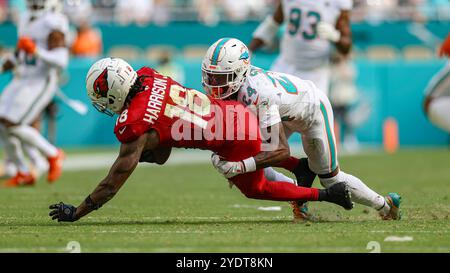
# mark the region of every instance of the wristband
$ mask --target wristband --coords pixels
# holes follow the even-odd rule
[[[256,171],[256,163],[254,159],[254,157],[250,157],[242,161],[244,165],[245,171],[244,171],[245,173],[249,172],[253,172]]]

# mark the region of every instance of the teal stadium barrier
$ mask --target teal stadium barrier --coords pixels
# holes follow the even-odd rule
[[[433,59],[425,61],[407,61],[400,58],[388,61],[373,62],[359,57],[355,62],[358,69],[357,85],[364,97],[369,99],[372,106],[372,113],[368,121],[356,131],[361,143],[378,145],[382,144],[382,124],[386,117],[393,117],[398,121],[401,145],[405,146],[432,145],[449,145],[449,135],[430,125],[424,115],[422,109],[423,92],[428,81],[444,64],[443,60]],[[224,36],[234,36],[247,42],[258,22],[250,22],[243,24],[224,23],[214,27],[209,27],[194,23],[175,23],[162,27],[153,26],[141,27],[134,26],[122,27],[111,25],[101,25],[106,53],[112,46],[128,44],[144,49],[152,45],[166,44],[180,49],[188,45],[197,44],[207,45]],[[91,107],[87,116],[80,116],[61,103],[57,131],[57,144],[67,147],[77,147],[91,145],[109,145],[118,143],[113,134],[115,119],[100,114]],[[408,45],[420,45],[421,41],[416,38],[407,31],[408,22],[397,22],[373,26],[366,24],[352,25],[356,47],[363,51],[368,45],[381,44],[388,44],[400,49]],[[89,104],[85,91],[84,81],[87,70],[95,60],[89,59],[72,59],[66,74],[69,80],[61,89],[72,98],[77,99]],[[200,59],[187,60],[178,55],[176,62],[184,69],[186,86],[201,90]],[[5,24],[0,26],[0,43],[11,48],[16,42],[16,32],[14,26]],[[444,37],[450,29],[450,23],[437,23],[431,22],[426,27],[440,37]],[[254,63],[267,69],[275,58],[275,54],[257,54],[254,58]],[[150,61],[131,61],[135,68],[145,65],[155,65]],[[5,87],[11,75],[1,75],[0,86]]]

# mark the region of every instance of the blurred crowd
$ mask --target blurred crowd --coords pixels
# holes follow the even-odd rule
[[[124,25],[134,23],[140,25],[151,23],[163,25],[171,21],[193,21],[197,20],[208,25],[213,25],[221,21],[261,20],[266,14],[272,11],[278,0],[62,0],[61,8],[76,22],[83,21],[88,18],[91,23],[102,22],[113,22]],[[450,20],[450,0],[354,0],[353,21],[376,21],[409,19],[417,21],[434,20]],[[0,22],[15,21],[19,13],[25,9],[25,0],[0,0]]]
[[[352,12],[352,20],[356,22],[361,21],[368,21],[370,22],[396,20],[410,20],[420,22],[431,20],[450,20],[450,0],[353,0],[354,4],[354,9]]]

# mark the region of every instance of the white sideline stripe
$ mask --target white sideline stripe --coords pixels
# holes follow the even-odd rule
[[[270,207],[258,207],[257,209],[261,211],[280,211],[283,209],[279,206],[272,206]]]
[[[118,155],[118,152],[111,152],[107,153],[86,154],[80,155],[72,155],[68,156],[64,163],[63,167],[65,171],[94,170],[109,168],[113,164]],[[185,151],[181,152],[174,152],[171,156],[168,161],[165,165],[170,166],[193,164],[205,163],[209,163],[210,161],[211,152],[207,151]],[[157,167],[160,165],[144,163],[140,163],[139,167]]]
[[[118,155],[117,149],[113,152],[105,152],[89,154],[68,155],[63,167],[65,171],[95,170],[109,168],[114,162]],[[165,166],[173,166],[182,165],[199,164],[210,163],[211,151],[199,150],[189,149],[191,150],[174,150]],[[300,145],[291,145],[291,154],[294,156],[299,156],[304,157],[305,155]],[[374,155],[378,153],[378,150],[369,149],[356,154],[350,154],[340,153],[340,156],[369,155]],[[143,163],[138,166],[140,167],[157,167],[160,165]]]

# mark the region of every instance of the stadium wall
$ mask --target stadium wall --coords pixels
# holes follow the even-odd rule
[[[370,119],[357,130],[358,138],[364,143],[378,145],[382,144],[382,122],[388,117],[393,117],[398,121],[401,145],[449,145],[449,135],[430,125],[424,115],[422,109],[423,92],[428,80],[444,65],[443,61],[432,59],[425,61],[408,61],[401,59],[375,62],[359,57],[355,62],[358,69],[357,87],[370,104],[372,109]],[[165,27],[127,27],[118,31],[116,26],[102,26],[106,51],[114,44],[123,43],[123,33],[127,34],[126,42],[133,41],[133,45],[143,47],[152,44],[168,44],[179,47],[191,44],[207,44],[223,36],[235,36],[247,39],[257,23],[247,23],[238,27],[232,24],[222,24],[216,27],[208,27],[192,23],[175,23]],[[97,113],[91,106],[87,116],[80,116],[65,105],[60,104],[57,131],[57,144],[64,146],[109,145],[118,143],[113,134],[114,119]],[[353,25],[357,45],[362,48],[366,45],[376,43],[385,44],[389,43],[397,47],[421,43],[416,38],[408,36],[402,36],[398,33],[404,33],[408,24],[400,22],[396,24],[385,24],[378,26],[372,26],[370,32],[365,30],[370,26]],[[90,59],[72,59],[66,74],[66,82],[61,89],[69,96],[89,104],[85,91],[84,81],[86,72],[94,60]],[[184,69],[186,86],[201,90],[200,59],[187,60],[178,55],[175,61]],[[4,35],[0,39],[3,44],[10,45],[15,43],[15,31],[13,26],[1,25],[0,30]],[[255,64],[267,69],[276,56],[269,54],[257,54],[254,60]],[[450,28],[450,24],[434,25],[430,22],[430,29],[442,37]],[[155,65],[150,61],[136,61],[132,63],[135,68],[145,65]],[[5,87],[11,75],[1,75],[0,86]]]
[[[96,26],[102,31],[105,51],[116,45],[130,44],[144,49],[152,45],[156,45],[165,44],[180,48],[190,45],[207,45],[220,38],[225,37],[235,37],[247,42],[251,39],[251,34],[257,26],[259,22],[231,23],[221,23],[215,26],[208,26],[194,22],[174,22],[164,26],[149,25],[147,26],[118,26],[114,24],[100,24]],[[354,44],[360,49],[364,49],[372,45],[386,44],[394,46],[399,49],[408,45],[421,45],[423,42],[410,32],[411,22],[405,21],[392,21],[394,22],[370,23],[353,23],[352,28]],[[17,41],[16,27],[11,23],[5,23],[0,25],[0,32],[2,35],[0,38],[0,44],[9,47],[14,47]],[[450,28],[450,22],[436,21],[431,21],[423,25],[429,30],[439,37],[445,37]]]

